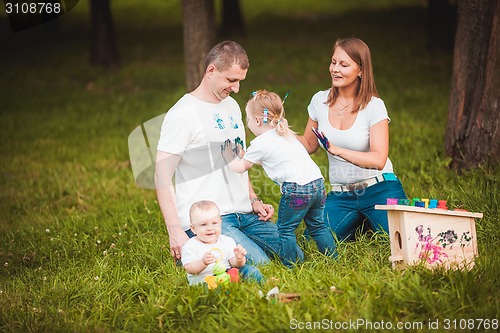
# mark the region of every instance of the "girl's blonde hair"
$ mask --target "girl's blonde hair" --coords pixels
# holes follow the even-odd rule
[[[353,111],[358,111],[365,108],[372,98],[373,97],[379,97],[375,84],[373,73],[373,69],[370,50],[366,43],[359,39],[355,38],[346,38],[337,40],[333,48],[332,55],[338,47],[345,51],[350,58],[361,68],[361,77],[359,78],[356,92],[356,96],[354,100]],[[334,104],[338,97],[339,93],[338,88],[332,87],[328,96],[328,98],[325,104],[330,106]]]
[[[286,121],[284,121],[285,112],[283,107],[283,103],[280,97],[276,93],[265,90],[259,90],[253,93],[253,97],[248,101],[246,107],[247,117],[253,116],[262,118],[263,122],[268,124],[272,127],[276,127],[277,133],[282,136],[286,135],[293,134]]]

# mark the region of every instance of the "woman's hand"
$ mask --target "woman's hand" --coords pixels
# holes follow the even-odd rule
[[[311,129],[315,136],[317,137],[324,148],[327,152],[330,146],[330,143],[328,139],[325,135],[323,131],[320,132],[317,128],[313,127]]]

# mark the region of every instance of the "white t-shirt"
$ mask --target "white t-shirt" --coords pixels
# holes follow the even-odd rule
[[[251,141],[246,153],[243,157],[246,160],[255,164],[260,163],[264,169],[269,178],[281,186],[285,182],[294,182],[300,185],[303,185],[317,179],[323,178],[320,169],[311,158],[304,147],[293,134],[285,136],[280,136],[275,129],[271,129],[260,135]]]
[[[176,205],[181,226],[185,230],[189,229],[189,209],[194,202],[202,200],[211,200],[217,204],[222,214],[233,213],[247,213],[252,211],[249,196],[249,188],[248,173],[239,174],[231,171],[225,162],[221,154],[221,146],[227,138],[234,144],[238,142],[245,146],[245,132],[240,109],[237,103],[232,97],[228,97],[219,103],[208,103],[200,100],[189,94],[185,94],[165,115],[157,148],[160,151],[181,156],[175,175]]]
[[[318,123],[319,131],[322,131],[331,143],[339,147],[364,152],[369,151],[370,127],[384,119],[390,120],[384,102],[379,98],[373,97],[366,107],[359,111],[352,127],[346,130],[340,130],[331,126],[328,116],[328,105],[324,104],[326,101],[330,90],[318,91],[312,98],[308,108],[309,117]],[[328,154],[329,164],[329,180],[331,184],[340,184],[353,183],[385,173],[393,172],[393,167],[389,157],[387,160],[383,170],[362,168],[351,163],[338,156]]]
[[[230,237],[221,235],[215,244],[206,244],[196,239],[196,237],[190,238],[182,247],[182,255],[181,259],[183,266],[194,261],[202,259],[206,252],[211,252],[227,269],[231,268],[229,260],[234,257],[234,249],[236,245],[235,241]],[[212,263],[206,267],[203,271],[198,274],[193,274],[187,273],[187,277],[190,285],[202,283],[205,277],[208,276],[213,275],[213,267],[216,263]]]

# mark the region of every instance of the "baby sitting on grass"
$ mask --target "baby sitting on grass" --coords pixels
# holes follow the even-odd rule
[[[239,272],[244,280],[251,280],[259,282],[263,282],[263,277],[259,270],[255,267],[246,263],[246,257],[247,251],[240,244],[236,245],[235,241],[230,237],[221,234],[222,221],[218,206],[212,201],[205,200],[196,202],[191,206],[189,214],[190,218],[191,228],[195,236],[189,239],[182,247],[182,263],[187,273],[188,280],[191,285],[202,284],[211,280],[206,278],[214,275],[214,267],[219,276],[222,265],[223,272],[233,267],[239,269]]]

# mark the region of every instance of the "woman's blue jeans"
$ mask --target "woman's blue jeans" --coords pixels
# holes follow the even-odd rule
[[[281,195],[277,224],[280,243],[280,258],[285,265],[290,266],[296,262],[303,261],[304,257],[303,252],[297,244],[295,231],[303,219],[305,222],[308,234],[314,239],[320,252],[328,255],[335,253],[335,244],[331,232],[324,222],[324,211],[326,194],[323,179],[318,179],[302,186],[292,182],[284,182],[281,188],[282,196]]]
[[[357,229],[362,226],[366,218],[371,229],[376,232],[380,231],[388,233],[388,224],[387,211],[383,210],[376,210],[374,205],[385,205],[388,198],[406,199],[407,197],[400,181],[396,180],[387,180],[360,190],[345,192],[338,192],[332,191],[327,195],[325,209],[325,222],[337,236],[338,240],[349,240],[353,238]]]

